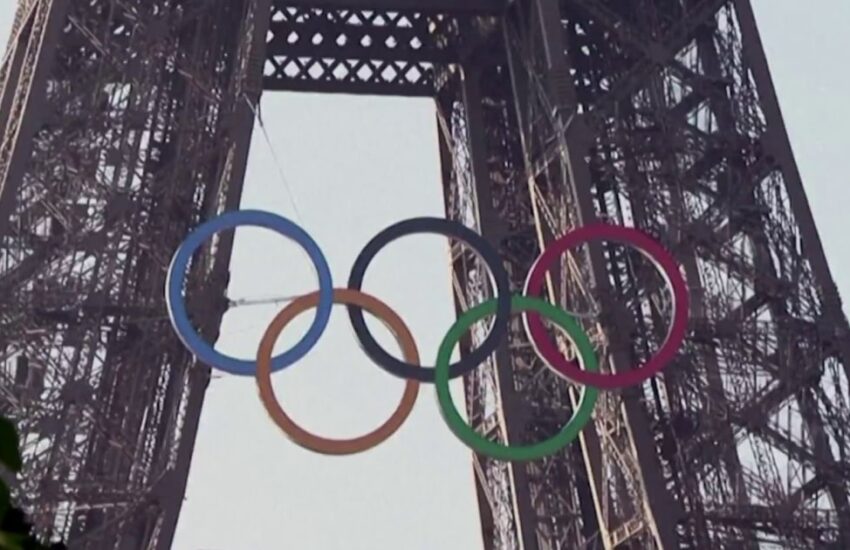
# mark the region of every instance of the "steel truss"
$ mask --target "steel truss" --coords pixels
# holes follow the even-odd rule
[[[18,423],[24,448],[25,472],[18,494],[42,536],[66,541],[71,548],[168,548],[182,499],[199,413],[210,371],[192,360],[173,336],[164,309],[163,286],[170,257],[190,226],[238,203],[251,122],[245,99],[259,96],[259,63],[247,64],[268,24],[266,7],[246,0],[119,0],[103,1],[28,0],[19,3],[12,40],[2,67],[0,102],[0,236],[0,409]],[[230,251],[229,236],[223,237],[216,256],[197,256],[187,283],[201,331],[217,338]]]
[[[0,295],[5,298],[0,339],[5,354],[0,404],[26,433],[27,473],[21,491],[42,534],[65,537],[74,548],[167,548],[176,520],[208,372],[184,353],[164,320],[162,286],[169,255],[191,225],[238,204],[258,88],[436,97],[447,214],[477,229],[500,249],[517,292],[541,246],[571,228],[597,220],[639,227],[658,237],[678,258],[692,290],[691,332],[675,364],[639,389],[604,393],[579,443],[549,459],[518,465],[473,457],[485,545],[488,549],[663,548],[850,548],[848,437],[848,330],[793,159],[748,0],[522,0],[514,2],[423,0],[128,0],[78,1],[20,0],[11,47],[0,69],[0,144]],[[607,370],[621,371],[646,358],[665,336],[671,306],[662,280],[641,256],[621,246],[606,244],[578,249],[551,273],[548,297],[580,316]],[[493,438],[519,443],[549,437],[568,419],[580,390],[542,368],[516,317],[503,348],[465,380],[470,422]],[[227,235],[196,261],[187,288],[204,332],[214,339],[223,309],[231,242]],[[492,296],[485,270],[463,246],[453,242],[455,302],[460,311]],[[466,349],[482,339],[488,328],[481,324],[462,345]]]
[[[748,1],[602,2],[540,0],[515,3],[461,77],[441,91],[440,107],[451,130],[444,140],[449,215],[473,225],[500,246],[518,291],[541,243],[578,225],[600,220],[639,227],[658,237],[679,258],[690,285],[693,310],[690,336],[676,363],[638,391],[606,392],[580,445],[552,458],[524,466],[475,460],[486,542],[492,548],[845,548],[850,542],[848,490],[848,327],[811,217],[789,145]],[[564,308],[581,313],[603,359],[603,369],[621,371],[647,358],[666,334],[670,303],[661,280],[640,256],[620,246],[605,245],[577,251],[554,272],[548,291]],[[516,319],[512,340],[491,364],[466,380],[470,416],[481,431],[516,443],[541,439],[563,425],[575,402],[575,390],[540,367]],[[490,296],[479,265],[461,258],[454,269],[460,309]]]

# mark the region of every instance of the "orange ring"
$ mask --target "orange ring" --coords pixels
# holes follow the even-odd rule
[[[261,341],[257,354],[256,378],[262,402],[272,419],[294,442],[303,447],[323,454],[342,455],[358,453],[376,446],[391,436],[406,420],[413,408],[418,394],[419,382],[412,379],[407,380],[404,393],[398,407],[384,424],[366,435],[344,440],[323,438],[308,432],[299,426],[284,412],[275,395],[271,382],[271,360],[274,344],[283,330],[298,314],[318,305],[321,293],[315,292],[296,299],[279,313],[270,324]],[[400,317],[385,303],[367,294],[349,289],[334,289],[333,303],[359,306],[379,318],[393,333],[401,348],[406,361],[415,365],[420,365],[418,351],[410,331]]]

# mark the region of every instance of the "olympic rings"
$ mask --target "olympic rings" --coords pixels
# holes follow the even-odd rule
[[[659,372],[673,359],[686,334],[688,318],[688,288],[675,260],[654,238],[634,228],[597,224],[578,228],[557,239],[538,257],[527,277],[523,296],[511,296],[509,278],[498,253],[481,236],[455,221],[433,218],[416,218],[402,221],[382,231],[370,241],[356,259],[349,278],[349,289],[334,289],[327,261],[316,243],[302,228],[282,217],[267,212],[249,210],[226,213],[197,227],[178,248],[169,269],[165,292],[170,319],[181,342],[205,364],[236,375],[255,375],[263,404],[274,422],[296,443],[313,451],[337,455],[361,452],[380,444],[398,430],[413,409],[421,382],[433,382],[444,419],[453,433],[474,451],[500,460],[521,461],[537,459],[556,452],[574,440],[589,421],[600,390],[639,384]],[[242,225],[266,227],[296,241],[307,252],[318,272],[319,290],[295,300],[278,314],[267,329],[257,352],[256,363],[217,353],[191,326],[181,290],[191,256],[213,233]],[[572,315],[539,298],[547,270],[567,250],[584,242],[602,239],[633,245],[659,269],[673,295],[672,321],[662,347],[644,365],[623,373],[602,374],[590,340]],[[345,304],[357,337],[368,356],[384,369],[407,382],[400,404],[387,421],[368,434],[347,440],[328,439],[307,432],[290,419],[276,400],[270,376],[308,354],[325,329],[334,303]],[[415,342],[404,322],[389,306],[360,290],[368,265],[381,248],[397,238],[418,232],[436,233],[462,240],[475,249],[491,270],[497,297],[463,313],[441,341],[434,368],[422,367]],[[468,373],[488,358],[507,331],[511,314],[521,312],[527,334],[544,363],[557,374],[584,385],[579,403],[570,421],[552,438],[527,446],[511,446],[489,441],[464,422],[450,397],[449,380]],[[273,345],[282,331],[299,313],[314,307],[318,310],[311,326],[303,338],[289,350],[272,358]],[[460,338],[476,321],[495,314],[494,324],[481,346],[455,364],[450,364],[451,354]],[[363,308],[380,318],[396,334],[404,360],[394,359],[374,339],[365,324]],[[547,317],[566,332],[577,351],[580,365],[565,359],[548,336],[540,315]]]
[[[254,361],[237,359],[218,352],[196,332],[189,319],[183,298],[182,289],[188,264],[195,251],[212,235],[223,230],[244,226],[255,226],[269,229],[293,240],[307,252],[318,273],[320,298],[314,321],[303,338],[289,350],[275,357],[272,363],[272,371],[276,372],[294,363],[306,355],[319,340],[328,323],[333,302],[333,287],[330,269],[321,250],[309,234],[289,220],[268,212],[251,210],[243,210],[226,213],[201,225],[191,232],[177,250],[171,262],[166,281],[166,302],[171,322],[180,340],[202,362],[226,372],[237,375],[252,375],[256,369]]]
[[[481,345],[459,361],[449,367],[450,379],[469,373],[485,360],[497,347],[506,332],[511,310],[511,303],[509,279],[498,254],[484,238],[456,221],[436,218],[416,218],[400,222],[384,230],[371,240],[356,259],[349,278],[348,287],[355,290],[361,289],[366,269],[378,251],[389,243],[401,237],[415,233],[435,233],[456,238],[465,242],[478,252],[490,269],[495,281],[498,302],[495,322],[488,336]],[[349,306],[349,316],[355,332],[368,356],[377,364],[392,374],[404,378],[411,378],[424,382],[434,382],[434,368],[419,368],[399,360],[388,354],[372,336],[367,327],[361,309]]]
[[[415,405],[420,383],[408,378],[402,398],[396,410],[384,424],[367,434],[353,439],[343,440],[327,439],[310,433],[299,426],[285,413],[276,398],[271,382],[271,356],[274,344],[285,327],[299,314],[319,304],[321,299],[318,291],[296,299],[278,314],[270,324],[263,337],[258,349],[256,379],[262,402],[274,422],[296,443],[308,449],[325,454],[338,455],[358,453],[376,446],[388,438],[404,423]],[[419,364],[419,354],[413,338],[407,326],[391,308],[381,301],[369,295],[350,289],[334,289],[333,303],[354,304],[365,309],[382,320],[394,334],[400,345],[406,361],[412,364]]]
[[[654,264],[666,281],[673,293],[673,304],[672,321],[664,342],[659,350],[644,365],[622,373],[606,374],[584,371],[563,357],[548,335],[539,315],[535,313],[525,314],[526,330],[532,343],[540,356],[558,373],[575,382],[605,389],[613,389],[638,384],[656,374],[674,358],[686,335],[689,311],[688,292],[687,286],[675,260],[659,243],[641,231],[632,228],[602,224],[593,224],[576,229],[553,242],[541,255],[532,267],[526,283],[525,295],[538,296],[542,289],[546,272],[559,256],[576,245],[593,240],[604,239],[633,245]]]
[[[435,385],[443,417],[455,435],[475,451],[493,458],[511,461],[525,461],[537,459],[553,454],[573,441],[589,421],[598,396],[598,390],[588,386],[583,387],[579,403],[572,417],[559,433],[547,440],[528,446],[517,447],[502,445],[485,438],[464,422],[453,402],[449,389],[448,364],[452,351],[463,334],[475,322],[495,311],[495,300],[489,300],[465,312],[448,331],[439,348],[435,374]],[[598,371],[598,362],[589,339],[575,320],[567,313],[540,299],[514,295],[512,301],[513,311],[533,310],[548,317],[564,330],[575,345],[584,368],[591,372]]]

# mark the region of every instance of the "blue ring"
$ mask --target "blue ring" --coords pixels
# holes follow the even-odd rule
[[[308,233],[292,221],[268,212],[255,210],[240,210],[226,213],[199,226],[191,232],[177,250],[171,262],[166,283],[166,299],[170,320],[182,343],[203,363],[234,375],[255,376],[256,360],[242,360],[218,352],[196,332],[188,317],[182,290],[189,261],[197,249],[215,233],[240,226],[255,226],[270,229],[296,242],[307,252],[317,271],[319,282],[319,299],[314,320],[304,337],[290,349],[273,358],[270,371],[276,372],[285,368],[305,356],[317,342],[327,326],[333,305],[333,287],[331,273],[325,257],[317,244]]]

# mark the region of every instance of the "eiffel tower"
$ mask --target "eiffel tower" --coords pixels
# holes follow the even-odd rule
[[[631,390],[602,393],[594,417],[578,442],[550,458],[523,464],[472,456],[485,549],[565,549],[850,548],[848,374],[850,333],[793,157],[749,0],[18,0],[13,32],[0,71],[0,412],[15,421],[23,437],[25,470],[16,492],[42,537],[82,549],[169,549],[179,513],[209,371],[181,347],[167,320],[162,289],[171,255],[192,226],[238,206],[257,101],[276,90],[433,97],[437,116],[447,216],[476,229],[499,249],[516,291],[544,244],[573,228],[598,220],[637,227],[655,236],[677,257],[689,283],[692,312],[687,342],[664,373]],[[624,372],[653,352],[664,338],[671,306],[664,282],[643,258],[623,246],[602,243],[573,251],[552,273],[547,295],[564,309],[587,313],[582,322],[598,348],[602,370]],[[494,357],[464,379],[470,420],[482,434],[515,443],[539,440],[555,432],[570,415],[579,389],[542,369],[517,320]],[[187,299],[205,337],[215,341],[224,310],[232,236],[223,235],[191,263]],[[459,311],[492,296],[477,260],[459,253],[451,271]]]

